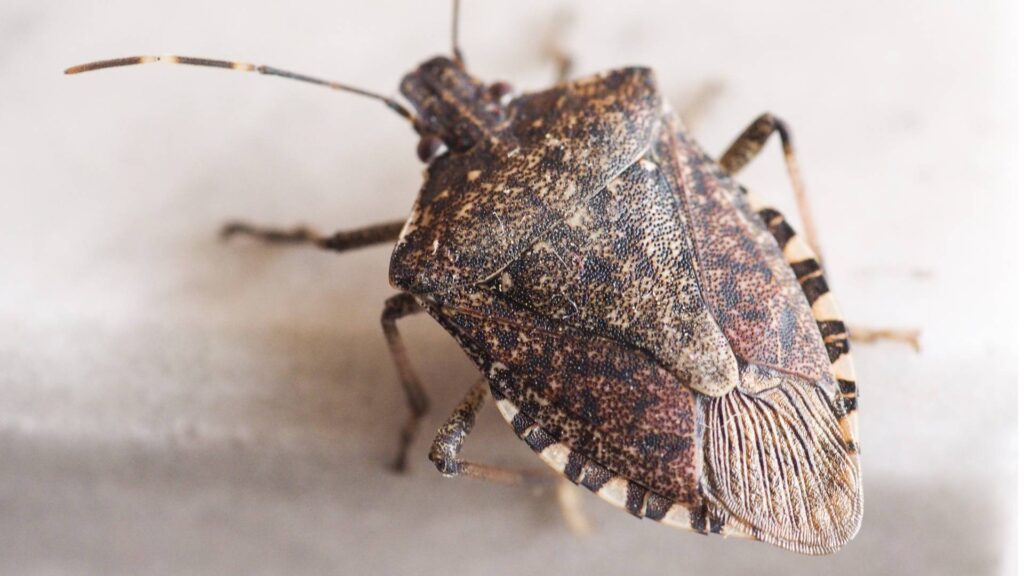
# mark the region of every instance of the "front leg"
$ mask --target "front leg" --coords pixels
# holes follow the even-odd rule
[[[369,226],[357,229],[342,231],[329,235],[322,235],[308,227],[300,226],[289,229],[263,227],[237,221],[225,223],[220,232],[221,237],[226,240],[236,236],[247,236],[271,244],[311,245],[327,250],[341,252],[382,243],[396,241],[404,225],[404,221],[398,221]]]
[[[413,369],[405,348],[404,342],[397,328],[396,321],[401,318],[422,312],[422,309],[412,295],[403,293],[387,299],[381,318],[382,327],[405,393],[410,412],[400,432],[399,448],[392,466],[399,473],[406,469],[408,451],[422,418],[427,412],[429,404],[425,391]]]

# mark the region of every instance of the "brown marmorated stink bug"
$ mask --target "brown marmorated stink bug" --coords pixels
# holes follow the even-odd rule
[[[322,236],[304,228],[277,231],[234,222],[223,233],[342,251],[395,240],[389,282],[402,293],[387,300],[381,322],[412,412],[402,430],[396,468],[404,468],[408,446],[427,405],[427,397],[408,360],[395,321],[425,310],[457,340],[483,374],[438,433],[429,456],[443,475],[525,482],[531,474],[463,460],[458,456],[488,390],[513,429],[551,468],[633,515],[699,532],[748,537],[807,554],[833,553],[854,537],[861,524],[863,502],[856,421],[857,393],[847,330],[823,276],[787,130],[771,115],[760,116],[716,162],[700,147],[665,103],[649,68],[625,68],[558,84],[541,92],[517,95],[507,83],[486,84],[469,74],[457,44],[458,1],[452,24],[453,55],[429,59],[402,80],[400,89],[412,109],[384,95],[267,66],[180,56],[129,57],[75,66],[66,73],[160,61],[258,72],[312,83],[377,99],[409,121],[420,138],[417,153],[428,166],[424,183],[407,220]],[[778,132],[809,241],[799,238],[780,213],[754,197],[732,178]]]

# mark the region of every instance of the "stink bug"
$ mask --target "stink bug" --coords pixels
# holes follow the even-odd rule
[[[410,122],[420,139],[416,150],[427,166],[425,181],[407,220],[323,236],[305,228],[278,230],[231,222],[222,233],[311,245],[338,252],[394,241],[389,280],[401,293],[386,302],[381,322],[412,412],[404,426],[395,468],[403,469],[410,444],[428,399],[406,356],[396,320],[425,310],[458,341],[483,374],[437,435],[429,456],[443,475],[520,482],[526,474],[460,459],[460,450],[488,391],[516,434],[556,471],[636,516],[703,533],[744,536],[808,554],[834,553],[855,535],[862,520],[862,495],[856,424],[857,394],[846,329],[822,273],[787,128],[770,114],[758,118],[716,162],[699,145],[665,103],[648,68],[625,68],[558,84],[541,92],[517,95],[506,83],[486,84],[468,73],[453,24],[453,54],[426,61],[402,80],[400,90],[411,108],[391,97],[267,66],[177,56],[120,58],[72,67],[68,73],[159,61],[242,70],[300,80],[377,99]],[[780,136],[809,241],[799,238],[780,213],[755,198],[733,179],[775,132]]]

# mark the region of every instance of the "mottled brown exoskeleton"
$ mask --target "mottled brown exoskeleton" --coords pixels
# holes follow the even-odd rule
[[[857,394],[846,329],[828,287],[813,244],[802,241],[778,212],[752,197],[732,177],[778,132],[802,210],[805,206],[787,131],[780,121],[764,114],[716,161],[697,144],[664,101],[649,68],[625,68],[558,84],[547,91],[518,95],[505,83],[487,84],[469,74],[458,48],[452,56],[429,59],[402,80],[401,89],[412,110],[390,97],[265,66],[176,56],[123,58],[79,66],[67,72],[158,61],[231,68],[287,77],[378,98],[411,122],[420,139],[417,151],[428,166],[424,183],[407,220],[322,237],[307,229],[273,230],[233,222],[224,235],[244,234],[269,241],[310,243],[335,252],[395,240],[389,280],[402,293],[387,300],[381,321],[412,411],[403,429],[396,468],[404,468],[408,445],[427,406],[426,396],[407,358],[395,321],[424,310],[454,336],[484,375],[438,433],[429,456],[441,472],[517,483],[527,474],[462,460],[458,453],[488,390],[517,435],[556,471],[632,514],[698,532],[751,537],[804,553],[834,553],[855,535],[862,520],[862,494],[856,423]]]

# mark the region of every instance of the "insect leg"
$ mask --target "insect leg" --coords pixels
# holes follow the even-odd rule
[[[784,158],[797,203],[805,238],[813,252],[820,258],[821,254],[805,190],[793,149],[791,136],[785,123],[769,113],[765,113],[755,120],[733,143],[720,158],[719,163],[730,175],[737,173],[759,154],[769,137],[777,131],[782,143]]]
[[[382,312],[381,323],[411,412],[401,430],[400,435],[399,449],[393,464],[395,470],[400,472],[406,469],[408,451],[420,421],[428,409],[428,400],[425,392],[409,361],[403,340],[397,328],[396,321],[401,318],[424,311],[411,294],[399,294],[388,299]]]
[[[562,83],[570,79],[574,63],[573,58],[562,48],[555,46],[548,49],[548,54],[554,61],[557,67],[556,83]]]
[[[555,17],[543,43],[542,48],[544,57],[550,59],[555,63],[557,74],[556,79],[557,83],[568,81],[572,72],[574,61],[572,57],[564,47],[561,40],[572,21],[572,14],[567,11],[562,11]]]
[[[497,466],[466,461],[458,458],[465,440],[473,429],[477,415],[487,395],[487,379],[480,379],[472,387],[443,426],[438,431],[429,454],[430,460],[434,463],[441,474],[447,477],[462,476],[513,485],[556,481],[560,478],[546,470],[528,471],[510,469]]]
[[[556,491],[557,500],[565,523],[572,533],[582,537],[589,534],[594,530],[583,509],[580,497],[581,492],[576,485],[567,479],[562,479],[558,484]]]
[[[851,340],[867,343],[872,343],[881,340],[885,340],[905,343],[912,348],[916,352],[920,352],[920,331],[915,329],[873,329],[861,327],[849,327],[849,336]]]
[[[405,221],[396,221],[357,229],[337,232],[328,236],[321,235],[309,228],[301,226],[290,229],[281,229],[255,226],[242,222],[230,222],[224,225],[220,233],[222,238],[227,239],[239,235],[248,236],[264,242],[278,244],[311,244],[323,249],[341,252],[385,242],[392,242],[397,240]]]

